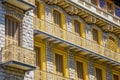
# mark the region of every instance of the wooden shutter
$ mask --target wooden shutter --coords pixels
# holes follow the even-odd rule
[[[54,10],[53,15],[54,19],[54,23],[60,27],[61,27],[61,15],[58,11]]]
[[[102,80],[102,70],[98,68],[96,68],[96,80]]]
[[[39,66],[40,68],[40,54],[41,50],[40,52],[40,47],[34,46],[34,49],[36,53],[36,66]]]
[[[113,79],[115,80],[119,80],[119,76],[114,74],[113,75]]]
[[[93,37],[93,41],[97,42],[98,44],[98,31],[95,29],[92,30]]]
[[[77,67],[77,74],[78,80],[83,80],[84,79],[83,74],[83,63],[77,61],[76,63]]]
[[[58,54],[55,54],[55,58],[56,68],[56,74],[59,75],[63,76],[63,56]]]
[[[75,20],[74,21],[74,27],[75,33],[76,33],[80,35],[80,22],[79,22]]]
[[[11,45],[9,44],[19,45],[20,39],[20,34],[19,36],[20,32],[20,22],[16,20],[16,19],[12,17],[6,16],[5,19],[5,46]]]

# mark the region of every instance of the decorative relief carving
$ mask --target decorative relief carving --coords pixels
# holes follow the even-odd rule
[[[116,45],[114,41],[113,43],[113,41],[108,39],[107,44],[107,48],[108,48],[116,52],[117,50],[117,45]]]
[[[97,20],[96,17],[92,16],[89,15],[89,16],[85,18],[85,21],[88,23],[96,23]]]

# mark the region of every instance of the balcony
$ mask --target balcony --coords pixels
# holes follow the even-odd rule
[[[35,7],[34,3],[35,5],[35,1],[33,0],[11,0],[13,1],[9,0],[3,0],[3,3],[8,3],[13,5],[17,7],[26,11],[27,10],[29,10]]]
[[[37,30],[46,35],[51,35],[50,37],[50,39],[52,35],[54,38],[58,38],[63,41],[60,42],[73,44],[75,45],[81,47],[77,49],[80,49],[81,48],[85,50],[90,52],[91,53],[95,53],[101,56],[105,56],[103,57],[114,61],[120,62],[120,54],[113,51],[103,46],[99,45],[98,44],[93,42],[94,41],[88,40],[77,35],[73,33],[66,30],[62,29],[59,27],[53,24],[43,20],[41,20],[37,18],[35,18],[34,23],[35,25],[34,26],[35,30]]]
[[[56,74],[44,71],[38,70],[36,70],[35,73],[35,80],[74,80],[69,78],[68,78],[61,76],[60,76]]]
[[[112,14],[111,14],[104,10],[90,3],[85,1],[86,0],[64,0],[67,2],[72,4],[77,5],[77,7],[84,9],[96,15],[97,16],[101,17],[106,20],[109,21],[115,25],[119,26],[120,22],[120,18],[119,18],[116,16]],[[111,11],[110,10],[110,12],[111,12]]]
[[[28,70],[34,70],[35,68],[35,59],[36,61],[35,56],[35,52],[32,51],[18,46],[13,45],[9,45],[9,46],[3,48],[2,51],[2,65],[3,67],[8,66],[17,68],[22,69],[27,71]]]

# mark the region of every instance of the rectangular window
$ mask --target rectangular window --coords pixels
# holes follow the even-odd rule
[[[56,74],[62,76],[63,76],[63,56],[58,54],[55,54],[55,58],[56,70]]]
[[[119,80],[119,76],[115,74],[113,74],[113,80]]]
[[[36,53],[36,65],[40,67],[40,54],[41,50],[40,52],[40,47],[34,46],[34,49]]]
[[[61,15],[58,11],[54,10],[53,15],[54,19],[54,23],[60,27],[61,27]]]
[[[93,36],[93,40],[98,43],[98,30],[94,29],[92,31]]]
[[[84,79],[83,74],[83,63],[77,61],[76,63],[77,69],[77,74],[78,80],[83,80]]]
[[[5,18],[5,46],[7,46],[11,44],[18,45],[19,45],[20,39],[20,34],[19,36],[20,32],[19,34],[20,30],[20,25],[19,20],[18,22],[15,18],[7,16]]]
[[[96,80],[102,80],[102,70],[98,68],[96,68]]]
[[[80,22],[79,22],[75,20],[74,21],[74,27],[75,33],[76,33],[80,35]]]

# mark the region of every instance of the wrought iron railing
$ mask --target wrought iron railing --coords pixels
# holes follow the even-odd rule
[[[10,61],[16,61],[31,65],[35,66],[35,59],[36,61],[35,56],[35,52],[22,47],[17,46],[13,45],[9,45],[9,46],[3,48],[2,53],[2,63],[4,63]]]
[[[37,18],[35,18],[34,22],[34,26],[35,30],[38,30],[46,33],[59,38],[71,43],[86,49],[88,50],[96,53],[109,58],[116,61],[120,61],[120,54],[109,49],[104,46],[98,45],[99,44],[92,42],[94,41],[88,40],[77,35],[73,33],[63,29],[49,22],[42,20],[41,20]]]

